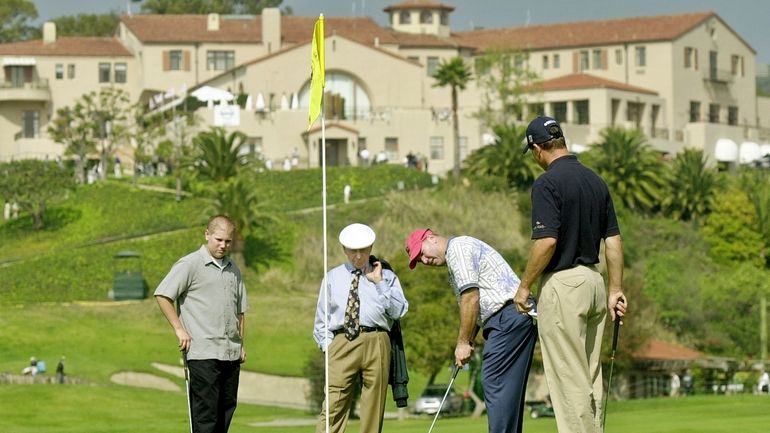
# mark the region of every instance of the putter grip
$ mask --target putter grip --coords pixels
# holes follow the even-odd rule
[[[616,320],[614,322],[614,329],[613,336],[612,349],[613,353],[615,352],[617,347],[619,330],[620,324],[620,318],[616,316]]]

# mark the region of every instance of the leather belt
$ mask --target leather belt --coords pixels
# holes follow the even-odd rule
[[[379,327],[360,326],[360,333],[377,332],[388,332],[386,329]],[[333,335],[343,334],[345,332],[344,329],[339,329],[332,331]]]

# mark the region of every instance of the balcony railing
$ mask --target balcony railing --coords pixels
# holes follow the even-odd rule
[[[734,80],[734,76],[731,71],[727,70],[710,68],[704,71],[704,81],[716,83],[732,84]]]
[[[49,88],[49,84],[48,79],[41,78],[27,82],[18,82],[8,81],[4,80],[0,81],[0,89],[39,89],[46,90]]]

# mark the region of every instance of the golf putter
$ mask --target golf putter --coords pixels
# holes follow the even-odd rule
[[[186,351],[182,351],[183,362],[185,379],[186,389],[188,416],[189,425],[190,429],[190,433],[193,433],[192,417],[191,408],[190,392],[189,373],[186,356],[187,356]]]
[[[431,433],[438,417],[451,389],[457,375],[460,369],[457,365],[453,365],[453,371],[452,376],[446,391],[439,407],[435,415],[431,425],[427,433]]]
[[[616,319],[614,322],[613,338],[610,361],[611,360],[609,376],[608,377],[608,383],[607,390],[604,401],[603,410],[603,415],[602,426],[606,425],[607,406],[610,392],[611,392],[611,387],[615,355],[617,347],[619,330],[621,318],[616,315]]]

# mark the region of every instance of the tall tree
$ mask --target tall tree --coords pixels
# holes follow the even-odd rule
[[[141,9],[143,13],[164,14],[206,14],[210,13],[229,14],[260,14],[262,10],[267,7],[278,7],[282,2],[282,0],[147,0],[143,2]]]
[[[448,60],[442,61],[434,76],[436,80],[434,87],[451,87],[451,98],[453,121],[454,156],[453,175],[455,178],[459,178],[460,172],[460,155],[459,132],[458,107],[458,90],[464,90],[473,76],[469,68],[461,57],[455,57]]]
[[[672,167],[672,178],[663,202],[663,206],[666,212],[675,218],[685,221],[692,220],[696,221],[708,214],[713,207],[716,194],[722,183],[716,170],[707,168],[703,151],[699,149],[686,149],[674,159]]]
[[[524,94],[532,90],[539,78],[537,74],[526,67],[528,55],[522,51],[510,48],[493,48],[488,50],[476,60],[475,71],[477,85],[482,95],[481,108],[475,115],[485,127],[492,129],[496,125],[509,123],[513,119],[523,119],[525,99]]]
[[[755,228],[762,236],[765,242],[765,246],[763,250],[763,254],[766,261],[766,266],[770,269],[770,174],[766,170],[748,169],[741,173],[740,180],[741,188],[747,195],[755,211]]]
[[[131,111],[132,109],[128,93],[119,88],[105,87],[97,92],[93,91],[82,96],[82,101],[88,116],[92,119],[95,135],[98,139],[97,141],[100,155],[101,167],[100,175],[102,179],[106,179],[108,160],[113,154],[118,144],[128,142],[130,134]]]
[[[74,183],[72,173],[65,169],[62,165],[52,161],[30,160],[22,160],[0,164],[0,196],[6,201],[18,204],[20,210],[29,214],[33,221],[33,228],[38,231],[44,227],[44,217],[48,204],[63,197],[65,193],[74,187]]]
[[[589,166],[593,168],[604,178],[616,200],[620,200],[627,208],[638,211],[649,212],[657,211],[661,205],[663,188],[667,181],[663,163],[658,153],[651,149],[642,133],[636,129],[630,130],[619,128],[606,128],[601,133],[601,141],[583,154],[581,159]]]
[[[521,191],[528,189],[532,185],[540,170],[533,158],[522,153],[522,143],[525,137],[526,127],[509,123],[494,125],[493,130],[496,138],[494,144],[477,149],[466,158],[464,171],[468,177],[479,179],[492,179],[491,184],[495,185],[495,179],[499,179],[506,189],[513,189]]]
[[[36,34],[35,28],[29,23],[38,17],[38,12],[33,2],[28,0],[3,0],[0,4],[0,43],[4,43],[18,41],[28,39]]]
[[[57,36],[73,36],[96,37],[108,37],[114,35],[118,26],[119,18],[117,13],[113,12],[105,14],[82,14],[57,17],[52,20],[56,25]]]
[[[86,182],[87,155],[96,151],[96,136],[94,132],[96,128],[92,117],[88,114],[82,101],[77,101],[72,107],[67,106],[57,109],[56,115],[48,128],[48,133],[53,140],[65,146],[65,155],[75,157],[75,179],[82,184]]]

